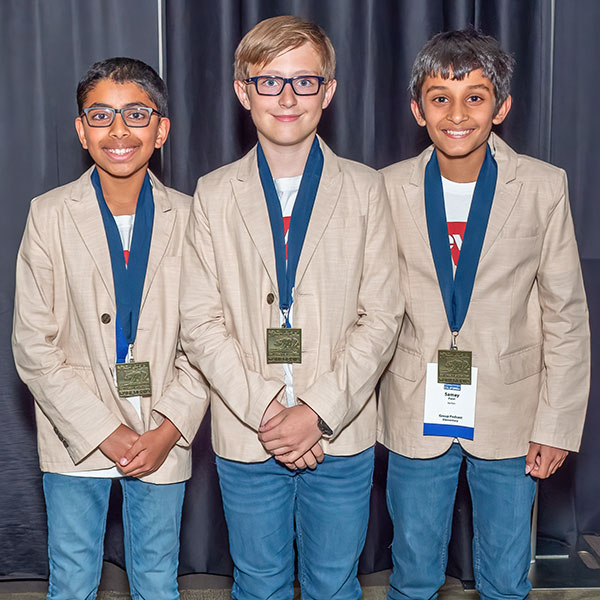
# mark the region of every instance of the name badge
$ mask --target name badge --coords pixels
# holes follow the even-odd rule
[[[125,363],[116,363],[116,380],[118,393],[120,397],[124,398],[138,396],[151,396],[152,393],[149,362],[129,362]]]
[[[302,337],[300,328],[267,328],[267,363],[302,363]]]
[[[470,375],[471,384],[438,383],[438,364],[428,363],[426,381],[424,421],[423,434],[450,437],[458,437],[472,440],[474,436],[474,429],[476,398],[477,374],[477,368],[472,367]],[[451,351],[454,355],[458,351]]]
[[[472,351],[463,351],[454,349],[448,350],[438,350],[438,358],[437,379],[438,383],[443,384],[471,385],[472,355]]]

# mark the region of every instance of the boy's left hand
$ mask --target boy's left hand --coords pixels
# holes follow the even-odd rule
[[[318,416],[306,403],[284,409],[265,423],[259,429],[259,439],[267,451],[274,455],[277,460],[286,463],[294,463],[314,447],[323,435],[317,425]]]
[[[568,454],[567,450],[530,442],[529,447],[529,451],[526,457],[526,473],[537,478],[544,479],[554,474],[563,463]]]
[[[181,437],[180,432],[170,420],[165,418],[162,424],[158,427],[142,434],[121,459],[118,465],[119,469],[124,475],[138,478],[153,473],[162,465],[171,449]]]

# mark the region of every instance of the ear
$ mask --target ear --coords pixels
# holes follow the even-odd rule
[[[75,126],[78,137],[81,144],[83,148],[87,150],[88,148],[87,142],[86,138],[84,125],[80,116],[75,119]]]
[[[411,104],[410,105],[412,113],[418,125],[422,127],[426,125],[426,119],[422,116],[421,111],[418,104],[415,100],[411,100]]]
[[[322,106],[323,110],[328,107],[335,93],[337,86],[337,81],[334,79],[325,84],[325,93],[323,97]]]
[[[243,107],[248,110],[251,110],[251,105],[248,92],[248,86],[243,81],[239,80],[234,80],[234,89],[235,93]]]
[[[498,125],[504,121],[510,110],[512,105],[512,99],[510,95],[509,95],[500,107],[498,111],[492,120],[493,124]]]
[[[162,147],[166,141],[169,134],[170,128],[170,119],[166,117],[161,117],[159,121],[157,130],[157,134],[154,146],[157,149]]]

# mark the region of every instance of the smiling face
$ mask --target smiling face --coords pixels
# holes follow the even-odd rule
[[[462,80],[444,79],[439,76],[425,78],[422,90],[423,113],[415,100],[411,101],[411,109],[418,124],[425,127],[436,149],[441,172],[444,177],[459,182],[475,181],[485,157],[487,141],[493,124],[500,124],[505,118],[511,107],[510,95],[496,113],[494,90],[491,81],[483,75],[480,68],[467,74]]]
[[[281,94],[277,96],[266,96],[257,94],[254,84],[246,84],[242,81],[236,80],[233,87],[241,103],[251,114],[261,145],[275,147],[310,147],[323,111],[330,103],[336,89],[336,80],[324,82],[318,94],[309,96],[299,96],[294,93],[290,85],[285,85]],[[249,77],[263,75],[277,76],[288,78],[300,75],[322,75],[322,68],[319,55],[310,43],[306,43],[298,47],[284,52],[267,64],[262,66],[252,65],[249,71]]]
[[[90,127],[84,117],[76,117],[75,124],[78,136],[83,148],[88,150],[98,169],[102,183],[108,179],[117,180],[125,180],[129,178],[133,180],[143,179],[151,156],[156,148],[160,148],[166,142],[170,124],[167,118],[153,114],[148,127],[127,127],[120,114],[116,114],[113,123],[107,127]],[[137,106],[157,108],[143,89],[133,82],[117,83],[110,79],[102,79],[88,92],[84,108],[99,106],[118,108]]]

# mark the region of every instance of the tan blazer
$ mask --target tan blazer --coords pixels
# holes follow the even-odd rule
[[[295,394],[321,416],[334,432],[331,439],[322,443],[327,454],[352,455],[374,445],[376,434],[375,386],[394,349],[402,306],[399,297],[396,243],[382,177],[366,166],[336,157],[321,140],[324,157],[323,173],[297,271],[293,326],[302,328],[302,363],[293,366]],[[213,446],[220,457],[246,462],[259,462],[269,458],[256,436],[265,409],[275,397],[283,401],[283,365],[266,363],[266,328],[280,326],[280,313],[272,235],[254,147],[245,157],[198,180],[183,257],[181,304],[182,344],[192,363],[200,367],[214,391],[211,400]]]
[[[459,440],[465,449],[476,456],[491,459],[526,455],[530,441],[575,451],[579,448],[588,395],[590,363],[588,313],[568,198],[566,175],[562,170],[527,156],[518,155],[493,133],[489,141],[498,165],[497,186],[468,314],[458,339],[458,348],[473,351],[473,366],[479,367],[474,441]],[[432,146],[417,157],[383,169],[398,238],[402,267],[408,271],[405,281],[406,313],[395,354],[381,384],[378,439],[392,450],[405,456],[424,458],[439,455],[450,447],[452,438],[423,436],[426,363],[437,362],[437,349],[449,348],[451,337],[429,245],[424,203],[424,170],[432,152]]]
[[[141,400],[141,420],[129,402],[118,397],[113,378],[116,355],[115,328],[116,308],[111,263],[102,218],[90,178],[91,168],[78,180],[53,190],[33,200],[17,260],[13,347],[17,370],[35,398],[40,463],[42,470],[53,472],[82,471],[109,467],[113,464],[97,449],[100,443],[123,422],[140,434],[160,424],[164,415],[175,424],[183,436],[159,469],[143,480],[155,483],[168,483],[188,479],[191,473],[190,444],[206,410],[208,395],[202,379],[178,348],[178,309],[181,249],[189,214],[190,198],[164,186],[151,174],[155,207],[154,225],[134,355],[136,361],[150,361],[153,395]]]

